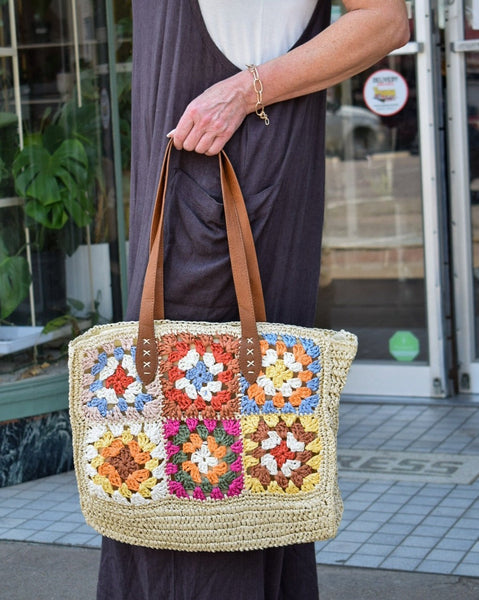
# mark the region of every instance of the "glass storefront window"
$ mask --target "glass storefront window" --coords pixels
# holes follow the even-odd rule
[[[49,368],[66,370],[66,340],[97,321],[121,320],[124,268],[120,263],[120,247],[125,241],[119,221],[123,219],[122,170],[124,187],[128,190],[131,57],[131,2],[123,0],[112,2],[87,0],[23,0],[14,3],[15,22],[13,32],[17,39],[18,52],[13,55],[8,2],[0,1],[0,47],[8,49],[0,55],[0,281],[0,375],[2,382],[14,381],[25,376],[49,372]],[[19,91],[16,99],[13,94],[15,74]],[[112,49],[117,62],[111,73]],[[18,135],[18,122],[22,125],[22,141]],[[109,11],[113,12],[113,27],[110,19]]]
[[[317,325],[324,327],[349,329],[357,334],[360,340],[358,358],[373,361],[393,360],[419,363],[428,361],[427,321],[425,304],[424,259],[420,149],[416,100],[416,77],[415,56],[406,54],[389,56],[371,69],[328,91],[326,142],[326,198],[321,279],[318,300]],[[374,90],[377,107],[366,104],[365,85],[368,79],[384,69],[391,71],[407,92],[396,89]],[[387,103],[393,97],[397,100],[402,93],[404,105],[388,114]]]

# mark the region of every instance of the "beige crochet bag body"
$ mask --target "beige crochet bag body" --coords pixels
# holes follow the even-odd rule
[[[150,547],[192,551],[248,550],[331,538],[336,534],[343,508],[337,481],[336,443],[340,394],[357,348],[357,339],[352,333],[266,323],[261,285],[252,235],[242,195],[234,172],[224,152],[220,156],[220,170],[231,263],[241,321],[225,323],[167,321],[163,314],[163,209],[171,148],[170,142],[163,163],[153,220],[150,252],[139,321],[97,326],[70,342],[70,411],[73,433],[75,466],[82,509],[87,522],[102,534],[123,542]]]

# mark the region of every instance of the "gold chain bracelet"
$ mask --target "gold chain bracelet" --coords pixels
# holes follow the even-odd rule
[[[248,69],[253,76],[253,86],[257,96],[257,101],[255,107],[255,112],[257,116],[263,120],[266,126],[270,123],[268,116],[265,111],[265,108],[263,102],[263,85],[258,72],[256,65],[252,64],[253,65],[246,65]]]

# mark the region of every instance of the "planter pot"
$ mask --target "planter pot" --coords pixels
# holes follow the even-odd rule
[[[0,326],[0,355],[4,355],[19,351],[37,344],[43,328],[42,327],[16,326]]]
[[[66,292],[65,255],[59,251],[43,251],[41,252],[32,252],[32,269],[36,322],[44,325],[49,321],[67,312]],[[31,321],[30,304],[28,299],[25,299],[8,319],[19,325],[28,325]]]
[[[71,336],[71,325],[67,324],[47,333],[42,333],[44,327],[40,326],[33,327],[29,326],[0,326],[0,356],[19,351],[36,345],[40,345],[53,340]],[[81,331],[92,325],[90,320],[79,320],[78,325]]]
[[[85,307],[84,314],[92,310],[92,299],[99,301],[98,310],[101,320],[111,321],[113,313],[110,266],[110,255],[108,242],[99,244],[85,245],[79,246],[72,256],[66,258],[66,283],[67,297],[82,302]],[[89,250],[91,254],[91,262],[89,258]],[[82,316],[79,312],[76,316]]]

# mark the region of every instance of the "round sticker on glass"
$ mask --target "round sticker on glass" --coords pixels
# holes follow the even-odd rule
[[[407,82],[401,74],[395,71],[387,69],[383,69],[375,72],[369,76],[364,85],[363,92],[363,98],[368,108],[373,112],[381,116],[391,116],[396,114],[402,110],[406,104],[409,96],[409,90]]]

